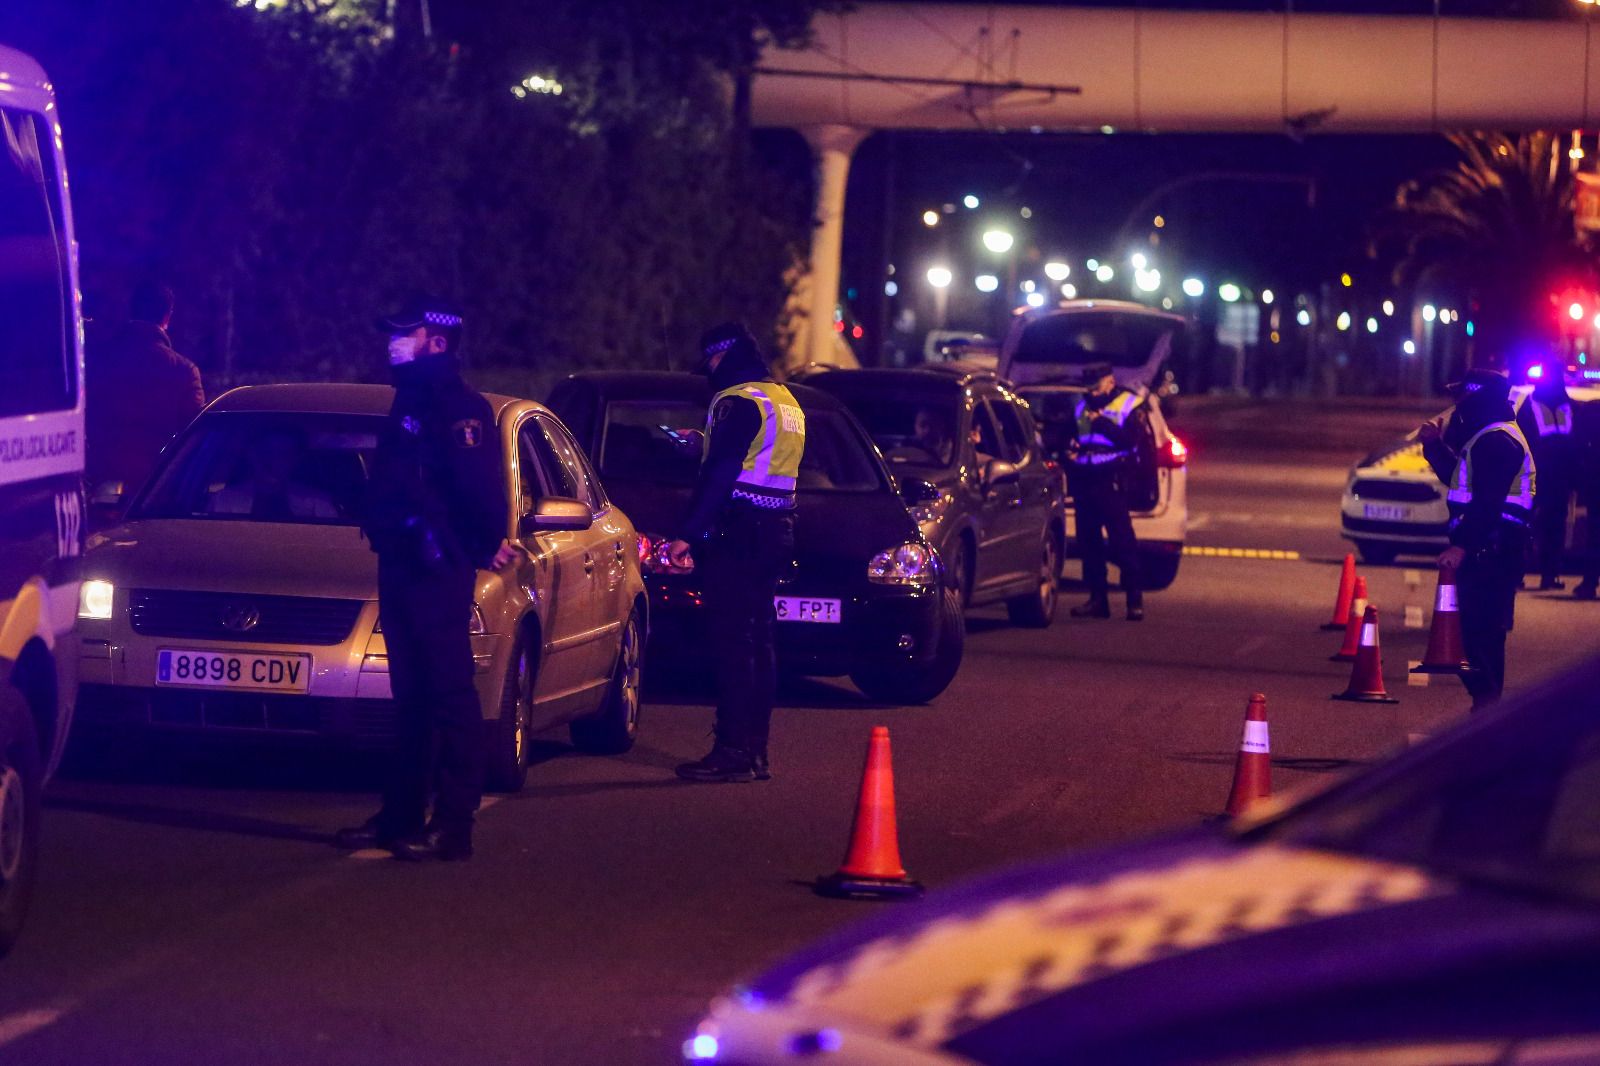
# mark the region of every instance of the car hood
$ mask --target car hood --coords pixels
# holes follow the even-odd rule
[[[209,520],[140,520],[107,531],[92,538],[82,564],[85,577],[107,579],[120,586],[207,591],[271,593],[277,595],[372,600],[377,596],[377,557],[355,527]]]
[[[829,940],[781,965],[718,1005],[701,1029],[718,1039],[730,1060],[775,1061],[755,1043],[825,1029],[872,1052],[838,1061],[946,1061],[1012,1063],[1075,1061],[1171,1061],[1195,1034],[1216,1031],[1235,1041],[1241,1027],[1269,1044],[1306,1018],[1259,1008],[1266,1002],[1322,1003],[1500,963],[1511,974],[1517,957],[1586,950],[1589,967],[1600,952],[1600,915],[1591,910],[1457,885],[1409,866],[1273,843],[1244,845],[1210,829],[1040,865],[972,883]],[[906,1050],[902,1060],[883,1053],[896,1045]]]
[[[1406,477],[1413,476],[1433,478],[1433,470],[1424,457],[1422,443],[1414,439],[1401,439],[1379,448],[1365,457],[1356,464],[1355,471],[1365,475],[1380,475],[1394,477]]]

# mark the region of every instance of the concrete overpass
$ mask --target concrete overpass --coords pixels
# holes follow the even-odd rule
[[[811,144],[818,170],[809,282],[803,301],[807,316],[789,356],[793,362],[833,361],[832,317],[838,296],[846,182],[854,150],[867,135],[879,129],[1154,132],[1412,133],[1458,129],[1589,129],[1600,116],[1600,62],[1592,18],[1548,21],[1056,8],[978,4],[860,3],[851,13],[817,16],[810,45],[802,49],[767,48],[752,87],[752,118],[757,125],[797,128]]]

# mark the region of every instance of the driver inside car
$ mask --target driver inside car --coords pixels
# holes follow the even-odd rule
[[[331,498],[318,490],[296,482],[293,476],[307,448],[302,436],[287,428],[267,429],[250,442],[247,453],[249,473],[242,482],[226,486],[214,492],[207,502],[208,513],[220,515],[234,515],[268,521],[319,520],[336,520],[340,516]]]

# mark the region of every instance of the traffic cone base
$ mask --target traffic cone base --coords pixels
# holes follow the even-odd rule
[[[813,886],[817,894],[833,898],[894,900],[915,898],[923,892],[923,886],[906,875],[899,855],[889,732],[886,727],[878,726],[872,729],[846,858],[838,871],[818,879]]]
[[[1354,594],[1356,573],[1354,555],[1347,552],[1342,564],[1340,579],[1332,618],[1321,626],[1322,630],[1335,631],[1346,628],[1351,601]]]
[[[1379,627],[1379,614],[1377,608],[1369,605],[1365,609],[1360,635],[1359,649],[1352,667],[1350,682],[1345,692],[1332,695],[1333,699],[1355,702],[1393,704],[1400,702],[1385,691],[1382,673]]]
[[[1401,701],[1384,693],[1360,693],[1354,694],[1347,692],[1335,694],[1331,698],[1342,701],[1387,704],[1397,704]]]

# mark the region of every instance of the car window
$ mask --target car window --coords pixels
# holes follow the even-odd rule
[[[945,467],[953,462],[961,412],[956,396],[914,396],[858,391],[841,396],[882,453],[890,463]]]
[[[1026,458],[1033,439],[1031,433],[1022,420],[1015,405],[1000,396],[992,396],[985,401],[999,426],[1002,446],[1001,458],[1013,463],[1020,463]]]
[[[1109,362],[1114,366],[1128,368],[1142,366],[1148,361],[1161,340],[1177,331],[1179,324],[1168,319],[1132,314],[1097,312],[1088,314],[1065,314],[1048,316],[1028,325],[1021,336],[1013,360],[1018,363],[1032,363],[1080,365],[1095,362]]]
[[[189,432],[136,505],[132,518],[219,519],[357,525],[368,474],[383,425],[381,417],[329,414],[249,413],[207,415]]]
[[[0,412],[0,417],[72,408],[76,400],[76,363],[62,192],[58,182],[53,138],[42,115],[0,107],[0,309]]]
[[[536,420],[549,446],[556,456],[565,473],[566,480],[576,487],[573,497],[581,500],[590,506],[591,510],[597,512],[605,508],[607,502],[599,481],[582,450],[563,425],[552,418],[537,416]]]
[[[973,409],[973,427],[971,431],[973,444],[981,460],[1003,458],[1004,449],[999,429],[987,404],[980,402]]]
[[[519,434],[519,448],[521,475],[525,491],[532,490],[533,499],[551,496],[585,500],[583,483],[577,471],[562,459],[552,437],[542,419],[533,416],[525,421]]]
[[[706,411],[698,405],[669,401],[612,401],[607,406],[599,453],[601,474],[606,478],[637,479],[672,485],[692,484],[697,475],[702,451],[693,445],[695,438],[685,437],[685,431],[702,429]]]

